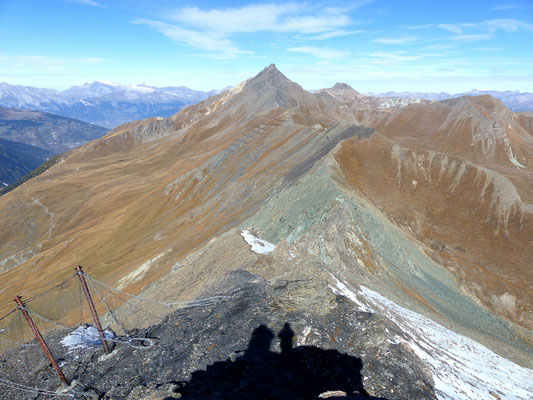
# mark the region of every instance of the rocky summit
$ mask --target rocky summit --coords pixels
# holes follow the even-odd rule
[[[167,118],[151,118],[119,126],[103,137],[70,152],[49,169],[0,198],[0,316],[10,312],[14,294],[21,294],[40,323],[70,385],[63,388],[34,343],[6,347],[0,361],[0,382],[7,398],[44,398],[51,394],[90,399],[317,399],[321,398],[452,399],[528,399],[533,389],[531,262],[533,258],[533,117],[514,113],[489,95],[435,101],[373,98],[342,84],[310,94],[285,76],[272,64],[254,77]],[[83,264],[97,308],[115,350],[104,356],[97,340],[72,350],[69,337],[93,322],[72,282],[73,267]],[[8,340],[22,344],[15,327],[0,323]],[[22,385],[42,391],[21,395]]]

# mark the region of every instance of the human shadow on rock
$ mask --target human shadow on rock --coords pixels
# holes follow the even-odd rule
[[[361,359],[333,350],[326,350],[313,346],[303,346],[293,347],[294,332],[287,322],[278,334],[282,353],[272,352],[270,348],[275,335],[266,325],[260,325],[253,331],[248,347],[242,356],[233,361],[229,359],[207,366],[206,370],[194,371],[189,382],[182,382],[175,392],[181,395],[180,399],[195,400],[229,400],[318,399],[320,394],[330,391],[341,391],[348,394],[347,399],[379,399],[369,396],[363,386],[361,374],[362,366]],[[169,397],[165,400],[171,400],[175,397]]]

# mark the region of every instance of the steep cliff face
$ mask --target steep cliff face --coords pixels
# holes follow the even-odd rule
[[[237,267],[274,282],[290,270],[315,271],[324,287],[312,287],[318,294],[339,282],[352,287],[364,298],[364,287],[470,338],[523,365],[531,366],[531,295],[532,225],[531,132],[525,118],[519,117],[491,98],[482,97],[382,108],[362,107],[326,92],[309,93],[283,76],[273,65],[255,77],[166,119],[154,118],[120,126],[107,135],[72,152],[46,172],[0,198],[0,312],[8,309],[15,289],[29,296],[70,275],[74,264],[84,264],[88,273],[113,287],[155,298],[186,300],[197,297]],[[277,250],[260,257],[249,251],[237,229],[270,241]],[[134,313],[129,317],[139,326],[149,326],[155,322]],[[71,322],[77,311],[70,308],[60,317]],[[293,307],[305,314],[305,301]],[[501,376],[483,386],[490,388]],[[350,90],[337,85],[336,91]]]

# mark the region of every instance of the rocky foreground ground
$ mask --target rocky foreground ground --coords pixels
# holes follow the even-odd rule
[[[132,333],[133,336],[153,338],[155,346],[140,348],[118,343],[110,355],[104,356],[98,345],[79,351],[70,350],[59,343],[68,331],[56,331],[48,336],[49,343],[72,385],[60,393],[71,393],[79,399],[284,399],[344,398],[435,399],[433,381],[426,367],[407,345],[394,343],[388,339],[391,334],[401,336],[402,332],[393,323],[374,314],[358,311],[348,299],[333,293],[326,283],[314,277],[292,280],[279,280],[271,282],[243,270],[238,270],[229,274],[203,296],[226,295],[213,305],[176,311],[159,324]],[[39,348],[34,346],[7,352],[0,360],[3,378],[52,391],[61,390],[58,379],[39,353]],[[39,399],[50,398],[43,394],[27,393],[3,387],[3,399]],[[44,360],[28,369],[24,361],[28,360]]]

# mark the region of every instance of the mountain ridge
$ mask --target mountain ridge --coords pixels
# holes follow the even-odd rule
[[[24,287],[29,296],[43,289],[44,281],[70,276],[73,262],[84,265],[90,275],[114,287],[156,299],[165,294],[175,301],[195,298],[238,266],[273,282],[295,268],[309,271],[312,265],[324,286],[341,287],[334,279],[349,287],[366,286],[398,304],[475,340],[515,362],[531,367],[531,328],[533,324],[529,303],[531,245],[533,213],[526,207],[531,194],[530,125],[500,103],[482,98],[466,100],[476,113],[463,112],[463,105],[438,102],[379,108],[339,100],[328,93],[308,93],[270,66],[253,78],[166,118],[153,118],[122,125],[104,137],[70,152],[63,160],[39,176],[0,198],[0,242],[14,245],[0,247],[0,301],[9,287]],[[245,231],[274,244],[273,253],[255,254],[243,240]],[[523,168],[512,163],[505,149],[505,138]],[[493,158],[486,146],[494,137],[500,138]],[[491,133],[472,146],[474,136],[485,132]],[[43,272],[38,277],[31,274],[35,269]]]

